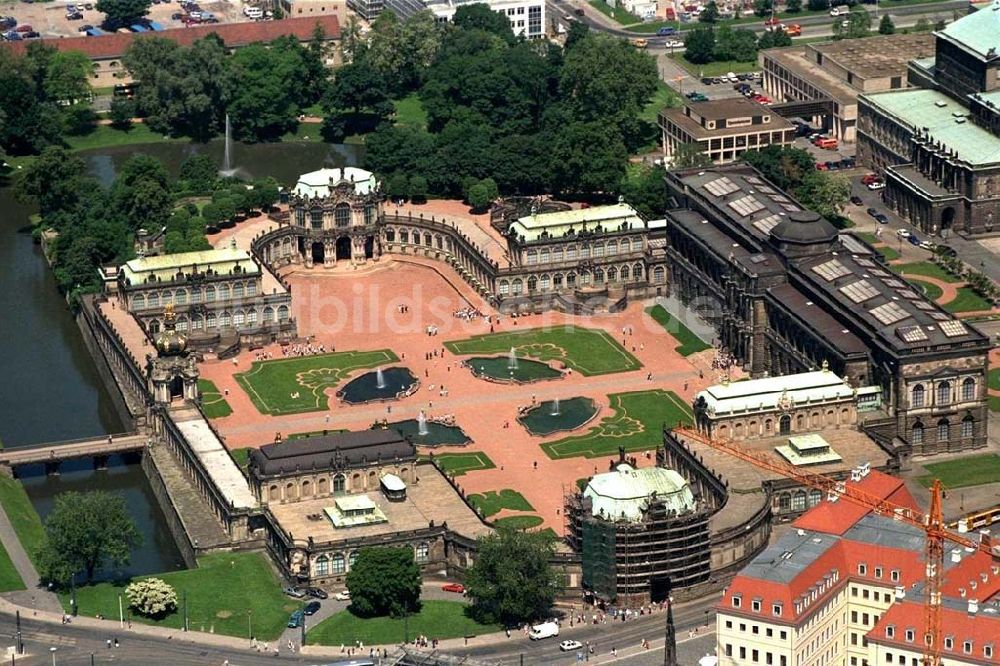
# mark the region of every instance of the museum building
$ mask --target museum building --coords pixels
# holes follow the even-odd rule
[[[988,337],[935,304],[888,268],[879,254],[851,235],[839,233],[832,225],[765,180],[757,170],[745,165],[669,172],[664,177],[680,207],[666,212],[671,293],[715,327],[721,344],[752,377],[783,375],[826,367],[855,387],[876,386],[881,394],[879,411],[866,419],[865,428],[871,435],[911,447],[914,455],[975,449],[986,445]]]

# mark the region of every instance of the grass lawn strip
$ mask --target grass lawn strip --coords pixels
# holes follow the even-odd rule
[[[957,297],[943,305],[944,309],[953,313],[985,311],[992,308],[991,303],[986,300],[974,291],[970,286],[959,287]]]
[[[922,275],[926,277],[931,277],[949,283],[959,283],[961,279],[952,275],[939,266],[930,262],[915,262],[894,266],[893,270],[905,275]]]
[[[280,415],[322,410],[327,408],[326,389],[336,386],[355,370],[372,368],[398,361],[398,357],[390,349],[363,352],[353,351],[252,362],[249,372],[236,374],[235,378],[262,414]],[[299,398],[291,398],[296,393]]]
[[[260,640],[273,640],[279,637],[284,629],[290,613],[300,607],[300,603],[281,594],[281,584],[263,553],[219,553],[199,557],[199,568],[153,575],[173,586],[177,593],[179,607],[186,591],[190,629],[247,638],[248,624],[247,613],[251,612],[254,634]],[[80,614],[92,617],[99,613],[108,618],[118,618],[119,594],[125,604],[124,591],[129,581],[116,583],[108,582],[91,585],[78,585],[76,591]],[[173,628],[182,628],[184,619],[183,608],[157,621],[133,614],[132,619],[139,622]],[[59,594],[63,606],[69,613],[69,590]]]
[[[421,129],[426,127],[428,116],[418,95],[414,93],[403,98],[393,101],[395,112],[395,124],[399,125],[410,126]]]
[[[1000,455],[994,454],[982,454],[936,463],[923,465],[929,474],[917,478],[919,482],[926,487],[930,487],[935,478],[939,479],[946,488],[958,488],[996,482],[1000,481]]]
[[[520,356],[527,356],[544,362],[557,360],[586,376],[606,374],[636,370],[642,367],[640,362],[605,331],[572,326],[553,327],[479,335],[463,340],[444,342],[445,348],[457,355],[500,354],[515,348]]]
[[[6,549],[0,543],[0,592],[6,592],[25,589],[24,583],[13,563]]]
[[[31,560],[37,564],[37,556],[46,538],[42,521],[30,500],[20,481],[4,476],[0,476],[0,501],[25,551]]]
[[[675,108],[681,106],[683,101],[680,95],[663,81],[658,79],[656,90],[652,98],[646,105],[640,115],[640,119],[655,124],[658,122],[659,111],[666,107]]]
[[[753,72],[758,70],[759,66],[756,60],[750,61],[717,61],[704,64],[698,64],[689,62],[681,52],[670,57],[693,76],[697,78],[722,76],[730,72],[737,73]]]
[[[492,469],[496,466],[484,452],[466,452],[464,453],[452,453],[436,455],[434,457],[441,469],[453,476],[460,476],[470,471]]]
[[[943,291],[938,285],[915,278],[908,278],[908,281],[916,287],[918,292],[921,292],[929,299],[936,302],[943,296]]]
[[[493,525],[510,527],[514,529],[523,530],[530,529],[539,526],[545,522],[541,517],[534,515],[515,515],[497,519]]]
[[[505,509],[516,511],[533,511],[534,509],[526,499],[519,493],[511,489],[503,489],[499,491],[490,491],[480,494],[471,494],[466,499],[481,512],[483,516],[488,517],[496,514]]]
[[[989,388],[995,390],[1000,391],[1000,368],[993,368],[989,370],[988,377],[988,384]]]
[[[988,396],[988,407],[990,411],[1000,412],[1000,397],[996,396]]]
[[[206,418],[212,419],[225,417],[232,414],[232,409],[222,394],[213,382],[207,379],[198,378],[198,388],[202,398],[202,409]]]
[[[404,632],[408,627],[409,639],[421,634],[433,639],[443,639],[497,632],[502,628],[498,625],[481,625],[465,615],[466,605],[458,601],[424,600],[419,612],[409,615],[406,619],[386,617],[361,618],[348,611],[339,612],[317,624],[307,634],[307,644],[330,645],[353,645],[359,640],[368,645],[380,645],[401,644],[404,639]]]
[[[885,259],[885,260],[890,262],[900,258],[900,253],[896,250],[890,247],[886,246],[876,248],[876,251],[880,253]]]
[[[641,19],[633,14],[619,7],[613,7],[602,0],[589,0],[589,4],[600,12],[611,18],[615,21],[622,25],[628,25],[640,23]]]
[[[674,350],[686,357],[694,353],[710,349],[711,345],[703,341],[675,317],[670,314],[660,305],[656,305],[645,311],[658,323],[676,340],[680,343]]]
[[[553,459],[583,456],[589,458],[615,455],[621,445],[628,452],[640,451],[655,448],[661,439],[661,428],[665,423],[669,426],[675,425],[680,421],[691,423],[691,412],[687,404],[672,391],[656,390],[609,394],[609,400],[613,414],[604,418],[586,433],[547,443],[541,445],[543,452]]]
[[[230,451],[231,456],[237,464],[242,470],[246,470],[248,466],[248,459],[250,448],[239,448]]]

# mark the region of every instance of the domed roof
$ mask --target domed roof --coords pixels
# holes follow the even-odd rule
[[[838,230],[823,217],[813,211],[798,211],[790,213],[787,218],[774,226],[770,232],[773,240],[801,245],[833,242],[838,236]]]
[[[175,326],[175,317],[172,304],[168,304],[165,308],[164,319],[164,330],[157,335],[154,342],[159,356],[172,356],[185,354],[187,346],[187,337],[176,331]]]

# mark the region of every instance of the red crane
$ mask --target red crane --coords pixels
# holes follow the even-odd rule
[[[842,499],[867,509],[871,512],[903,522],[922,530],[926,536],[925,559],[926,563],[924,608],[925,612],[923,666],[941,666],[941,589],[944,566],[944,544],[946,539],[968,548],[985,552],[997,559],[1000,554],[992,549],[988,538],[977,541],[948,530],[944,523],[941,501],[942,487],[940,481],[935,479],[931,488],[931,502],[927,512],[923,513],[865,492],[857,487],[795,466],[762,452],[748,450],[730,440],[713,438],[689,425],[680,424],[672,431],[681,437],[698,442],[761,468],[781,475],[810,488],[825,491],[829,499]]]

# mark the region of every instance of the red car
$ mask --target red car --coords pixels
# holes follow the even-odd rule
[[[868,173],[863,176],[861,180],[862,184],[867,185],[875,182],[879,180],[878,176],[874,173]]]
[[[32,25],[25,24],[17,27],[14,31],[21,33],[32,32],[34,31]]]
[[[450,592],[464,594],[465,590],[464,586],[460,584],[456,583],[449,583],[442,586],[442,590],[446,592]]]

